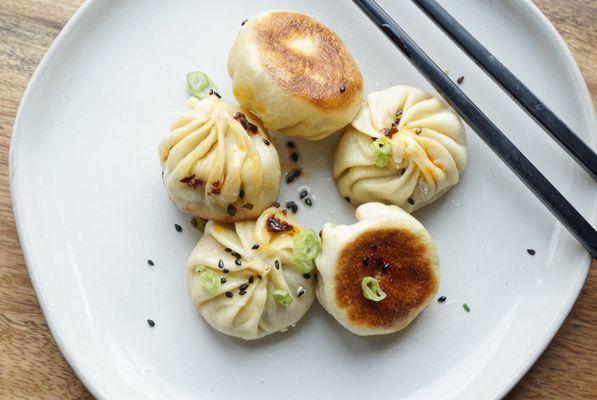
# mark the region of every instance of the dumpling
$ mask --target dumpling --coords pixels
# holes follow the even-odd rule
[[[205,233],[192,251],[187,264],[187,273],[191,298],[200,313],[212,327],[225,334],[245,339],[256,339],[286,328],[300,320],[312,304],[315,297],[315,277],[313,260],[319,248],[318,236],[311,230],[302,228],[300,224],[285,211],[273,207],[266,210],[255,220],[225,224],[209,221],[205,228]]]
[[[180,115],[172,125],[170,134],[159,144],[159,155],[162,166],[164,182],[172,201],[183,211],[202,218],[227,222],[255,218],[275,201],[279,191],[281,171],[277,150],[270,142],[267,134],[257,119],[248,112],[228,104],[213,95],[201,101],[191,97],[187,102],[187,110]]]
[[[339,192],[355,205],[376,201],[397,205],[409,212],[433,202],[459,181],[459,177],[467,164],[467,156],[465,132],[462,122],[446,103],[417,88],[405,86],[395,86],[379,92],[370,93],[357,116],[343,134],[335,153],[333,172]]]
[[[267,129],[311,140],[319,140],[347,125],[355,116],[362,101],[363,94],[361,73],[353,58],[339,37],[325,25],[302,13],[290,11],[267,11],[251,18],[242,26],[230,52],[228,60],[228,72],[232,79],[234,95],[241,106],[252,111],[260,118]]]
[[[437,251],[431,236],[417,220],[399,207],[375,203],[368,203],[358,207],[356,211],[356,223],[352,225],[336,225],[328,223],[323,226],[321,252],[316,260],[318,270],[317,297],[323,306],[339,323],[357,335],[376,335],[392,333],[403,329],[423,310],[436,294],[439,284],[439,264]]]

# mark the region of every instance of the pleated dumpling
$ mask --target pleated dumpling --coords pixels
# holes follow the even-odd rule
[[[312,304],[315,296],[315,276],[313,260],[319,248],[318,236],[311,230],[305,229],[285,211],[273,207],[266,210],[255,220],[225,224],[209,221],[205,228],[205,232],[188,258],[187,271],[191,298],[200,313],[212,327],[225,334],[245,339],[256,339],[286,328],[300,320]]]
[[[346,328],[357,335],[376,335],[392,333],[405,328],[429,304],[439,288],[439,262],[436,247],[429,233],[415,218],[397,206],[390,206],[379,203],[368,203],[358,207],[356,211],[356,223],[351,225],[324,224],[322,232],[322,250],[316,260],[318,271],[317,296],[322,306]]]
[[[356,205],[376,201],[397,205],[410,212],[434,201],[459,181],[459,177],[467,164],[467,156],[465,132],[462,121],[447,104],[435,97],[417,88],[405,86],[394,86],[382,91],[370,94],[356,117],[345,131],[336,149],[333,167],[333,172],[339,192]]]
[[[172,125],[170,134],[159,144],[159,154],[163,172],[163,179],[172,201],[183,211],[205,219],[228,222],[247,219],[256,217],[276,200],[279,190],[281,172],[278,154],[274,146],[270,143],[268,135],[256,117],[241,109],[227,104],[216,96],[213,95],[201,101],[191,97],[187,102],[187,108]]]
[[[362,102],[363,92],[362,76],[356,63],[342,41],[331,29],[307,15],[292,11],[266,11],[251,18],[242,26],[229,55],[228,62],[228,72],[232,79],[234,95],[241,106],[254,112],[260,118],[267,129],[311,140],[319,140],[344,127],[354,118]]]

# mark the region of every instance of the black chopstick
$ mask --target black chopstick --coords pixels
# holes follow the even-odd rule
[[[378,27],[390,39],[454,109],[484,141],[528,187],[577,239],[589,253],[593,257],[597,257],[597,232],[517,148],[483,113],[443,72],[379,5],[373,0],[352,0]]]
[[[496,58],[441,6],[434,0],[411,0],[424,12],[463,50],[510,95],[512,99],[516,102],[555,140],[597,181],[597,154],[589,147],[523,83]]]

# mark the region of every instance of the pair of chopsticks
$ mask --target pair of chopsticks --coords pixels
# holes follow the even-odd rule
[[[576,238],[593,258],[597,258],[597,232],[565,198],[497,127],[460,89],[374,0],[352,0],[398,48],[453,108],[481,138],[526,185]],[[519,80],[434,0],[412,0],[441,28],[522,107],[597,181],[597,157],[593,151]]]

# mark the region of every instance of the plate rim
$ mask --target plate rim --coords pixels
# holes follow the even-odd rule
[[[40,85],[45,70],[65,45],[66,40],[101,1],[95,0],[87,0],[75,12],[58,34],[42,58],[31,77],[20,101],[14,120],[9,151],[9,185],[16,228],[26,266],[41,309],[52,336],[70,367],[89,392],[96,398],[105,398],[105,392],[95,375],[86,370],[77,362],[76,349],[66,343],[56,322],[53,318],[43,286],[37,273],[38,267],[34,267],[28,243],[34,238],[28,233],[20,211],[22,202],[16,177],[16,155],[19,138],[25,134],[20,132],[25,108],[36,87]],[[534,18],[545,34],[548,42],[556,46],[558,52],[566,63],[566,67],[571,73],[571,77],[577,93],[583,104],[582,111],[590,127],[597,132],[597,121],[595,111],[592,105],[592,99],[585,80],[575,59],[566,42],[552,23],[532,0],[523,0],[518,7],[525,10],[525,19]],[[501,389],[495,392],[496,398],[503,398],[514,388],[545,351],[568,316],[580,293],[590,269],[591,257],[586,252],[584,270],[575,283],[574,289],[562,303],[559,320],[546,330],[532,353],[522,360],[518,368],[511,373],[508,383],[501,385]],[[594,208],[593,213],[588,219],[594,224],[597,216],[597,212]],[[595,137],[590,142],[589,146],[595,148]]]

